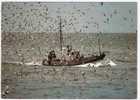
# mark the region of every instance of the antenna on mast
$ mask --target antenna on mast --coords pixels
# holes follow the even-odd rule
[[[63,40],[62,27],[61,16],[59,16],[60,20],[59,26],[60,38],[60,51],[62,52]]]

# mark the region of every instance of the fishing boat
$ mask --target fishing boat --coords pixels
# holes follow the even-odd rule
[[[90,63],[104,59],[105,55],[103,52],[102,54],[98,56],[94,56],[86,57],[79,58],[79,60],[75,60],[63,61],[60,59],[52,60],[52,61],[50,64],[49,61],[46,59],[44,59],[42,63],[42,65],[49,66],[71,66],[83,64]]]
[[[100,43],[100,38],[98,38],[99,52],[99,54],[98,55],[92,54],[91,56],[85,57],[85,56],[80,54],[80,51],[73,51],[72,46],[68,45],[67,46],[67,53],[65,55],[62,53],[63,49],[63,40],[62,27],[61,16],[60,19],[59,27],[60,37],[60,49],[62,57],[58,58],[57,57],[54,50],[50,51],[48,55],[48,59],[43,59],[42,64],[42,65],[49,66],[71,66],[83,64],[90,63],[101,60],[103,60],[105,56],[106,56],[104,52],[101,52]]]

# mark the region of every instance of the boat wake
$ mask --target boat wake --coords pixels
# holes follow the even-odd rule
[[[33,65],[40,65],[38,66],[42,65],[41,62],[38,62],[33,61],[29,62],[24,62],[26,63],[20,62],[3,62],[9,64],[13,64],[26,65],[28,66]]]
[[[89,63],[83,64],[72,66],[73,67],[84,67],[82,68],[87,67],[96,67],[109,66],[116,66],[117,64],[110,59],[105,59],[107,60],[97,61],[99,62]],[[32,62],[21,63],[23,62],[6,62],[12,64],[17,64],[31,66],[31,65],[36,66],[40,66],[43,64],[40,62],[30,61]]]
[[[32,61],[32,62],[25,63],[25,65],[37,65],[35,66],[40,65],[38,66],[42,65],[41,62],[36,62]]]
[[[76,67],[96,67],[109,66],[116,66],[117,64],[110,59],[108,59],[106,60],[101,61],[94,63],[89,63],[73,66]]]

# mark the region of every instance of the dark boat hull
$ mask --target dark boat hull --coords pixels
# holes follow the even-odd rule
[[[48,63],[47,59],[44,59],[42,63],[42,65],[49,66],[70,66],[84,64],[89,63],[97,61],[104,59],[105,55],[103,52],[101,55],[97,56],[93,56],[81,58],[80,60],[76,61],[70,61],[66,63],[61,63],[61,61],[59,59],[54,62],[56,63],[52,64],[48,64]]]

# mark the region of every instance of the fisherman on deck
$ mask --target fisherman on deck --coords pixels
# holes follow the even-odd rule
[[[80,57],[80,52],[78,51],[72,51],[71,54],[71,60],[74,61],[79,61]]]
[[[80,59],[80,52],[75,50],[73,50],[71,45],[67,45],[67,58],[69,58],[68,62],[71,63],[77,62],[78,63]]]
[[[67,55],[71,55],[70,54],[72,50],[72,46],[71,45],[67,45]]]
[[[61,64],[66,65],[70,63],[71,61],[71,56],[72,46],[70,45],[68,45],[62,49],[62,55],[61,60]]]
[[[54,50],[53,50],[49,52],[48,59],[48,64],[51,65],[52,65],[54,60],[56,59],[56,55]]]

